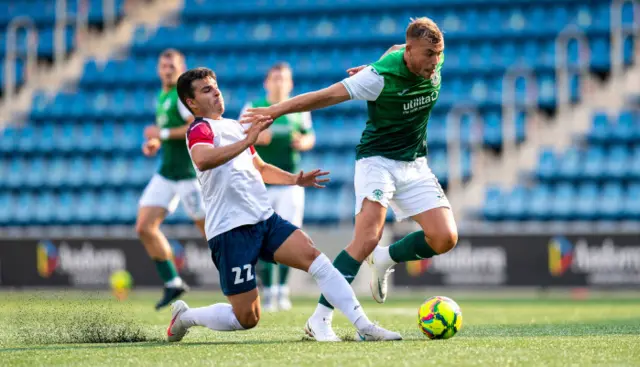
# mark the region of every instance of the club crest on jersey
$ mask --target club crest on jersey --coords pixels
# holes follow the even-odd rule
[[[437,86],[439,85],[441,81],[441,77],[440,70],[437,70],[430,78],[432,86]]]
[[[375,200],[378,201],[382,200],[383,196],[383,191],[379,189],[375,189],[374,191],[373,189],[372,195]]]

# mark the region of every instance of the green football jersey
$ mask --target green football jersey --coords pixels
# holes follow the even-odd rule
[[[196,174],[190,158],[185,139],[169,139],[162,141],[161,158],[161,164],[158,173],[167,179],[175,181],[179,180],[196,178]],[[157,97],[156,114],[156,125],[160,128],[175,128],[180,127],[186,124],[180,113],[178,105],[179,98],[175,87],[167,91],[161,91]]]
[[[390,53],[380,60],[371,65],[374,73],[384,78],[384,86],[376,101],[367,101],[367,108],[368,118],[365,129],[356,150],[356,159],[374,156],[380,156],[390,159],[402,161],[412,161],[427,154],[427,126],[431,111],[438,99],[441,82],[441,70],[444,60],[443,54],[432,77],[429,80],[410,72],[403,59],[404,48]],[[348,85],[344,83],[348,90]]]
[[[310,113],[294,113],[285,115],[278,118],[274,121],[270,128],[272,135],[272,139],[269,145],[256,145],[255,148],[257,152],[264,161],[290,173],[295,173],[299,172],[300,153],[292,148],[292,135],[295,133],[305,134],[312,133],[312,125]],[[267,107],[271,105],[265,98],[248,103],[244,108],[261,107]]]

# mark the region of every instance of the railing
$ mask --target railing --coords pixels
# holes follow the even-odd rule
[[[558,114],[564,113],[569,106],[571,98],[571,89],[570,84],[571,76],[577,74],[580,79],[580,91],[585,90],[584,86],[588,84],[590,72],[590,48],[588,39],[584,32],[577,26],[573,24],[568,26],[556,37],[555,46],[555,60],[557,95]],[[578,44],[578,65],[573,65],[568,59],[568,49],[569,43],[574,39]],[[565,121],[568,129],[571,129],[571,121]],[[583,93],[580,98],[587,98],[589,93]]]
[[[471,118],[471,139],[470,141],[472,153],[472,159],[480,157],[483,139],[482,128],[484,126],[482,117],[476,107],[469,106],[453,107],[448,113],[446,118],[447,130],[447,146],[448,168],[448,182],[447,187],[449,192],[454,193],[458,193],[462,189],[463,173],[461,161],[462,157],[461,129],[463,117],[467,116]]]
[[[614,0],[611,7],[610,12],[611,40],[611,46],[610,53],[612,73],[613,77],[618,77],[622,75],[624,67],[624,59],[623,55],[624,49],[624,41],[627,36],[635,35],[636,48],[635,49],[637,55],[639,53],[638,49],[640,46],[640,22],[640,6],[637,1],[629,0]],[[626,3],[631,4],[633,11],[633,21],[630,27],[622,24],[623,8]]]
[[[70,19],[68,19],[67,4],[67,0],[56,0],[56,22],[54,32],[54,62],[56,66],[60,66],[64,61],[67,47],[66,42],[66,28],[70,23]],[[88,21],[89,5],[88,0],[76,0],[77,6],[75,17],[75,23],[77,35],[77,39],[82,39],[87,35],[88,27]],[[115,0],[102,0],[102,4],[105,30],[110,30],[115,27],[116,15]]]
[[[5,106],[10,106],[16,93],[16,64],[19,57],[18,53],[17,36],[17,32],[21,29],[25,29],[27,33],[26,46],[26,55],[19,55],[26,59],[26,76],[32,75],[37,64],[37,59],[38,31],[32,18],[27,16],[19,16],[12,19],[7,28],[7,35],[5,63],[5,67],[4,74],[5,80],[4,84]]]
[[[7,28],[7,36],[4,75],[3,95],[4,93],[3,106],[11,106],[17,90],[16,73],[16,63],[19,58],[23,58],[26,62],[25,75],[28,77],[34,73],[37,65],[38,39],[38,30],[32,18],[28,16],[19,16],[12,19]],[[66,40],[66,28],[69,23],[67,8],[67,0],[56,0],[56,16],[54,30],[54,65],[58,68],[64,61],[67,49]],[[87,35],[88,29],[89,0],[76,0],[77,6],[75,17],[76,34],[80,40]],[[116,20],[116,6],[114,0],[102,0],[105,29],[114,29]],[[24,28],[27,33],[26,48],[26,55],[19,55],[17,42],[17,32]]]
[[[503,77],[502,84],[502,152],[503,156],[511,156],[516,153],[517,141],[517,116],[523,107],[527,118],[531,118],[537,109],[538,99],[537,79],[533,70],[526,66],[517,65],[507,70]],[[525,85],[525,98],[524,103],[520,103],[517,97],[516,84],[520,79],[524,79]]]

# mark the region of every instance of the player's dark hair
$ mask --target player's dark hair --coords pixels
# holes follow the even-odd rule
[[[289,70],[291,71],[292,69],[289,63],[285,62],[279,62],[271,66],[267,72],[267,77],[274,71]]]
[[[165,58],[176,57],[183,63],[185,63],[185,58],[184,54],[176,49],[172,48],[167,48],[169,49],[166,49],[161,53],[160,58]]]
[[[198,67],[200,68],[191,69],[185,72],[178,78],[177,85],[177,90],[178,96],[180,100],[183,104],[192,114],[194,113],[188,105],[186,101],[188,97],[193,99],[195,95],[192,84],[194,81],[204,79],[210,77],[217,81],[216,75],[210,68]]]

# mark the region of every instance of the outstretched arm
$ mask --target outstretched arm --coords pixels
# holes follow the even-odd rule
[[[360,100],[375,101],[381,93],[384,86],[384,79],[373,67],[369,66],[363,71],[340,82],[320,90],[303,94],[269,107],[248,109],[242,117],[241,123],[246,123],[253,122],[264,116],[268,116],[275,120],[279,117],[289,113],[310,111],[338,104],[351,99],[356,100]]]
[[[260,157],[259,155],[255,154],[253,161],[254,165],[261,175],[265,183],[276,185],[297,185],[307,187],[324,188],[323,183],[329,182],[329,178],[322,178],[322,176],[327,176],[329,172],[318,169],[305,173],[301,171],[299,174],[292,174],[270,164],[265,163]]]
[[[350,94],[342,83],[336,83],[326,88],[303,94],[297,96],[266,108],[260,108],[248,109],[243,116],[242,123],[253,122],[252,116],[261,115],[267,115],[275,119],[279,117],[290,113],[310,111],[335,105],[350,99]]]

